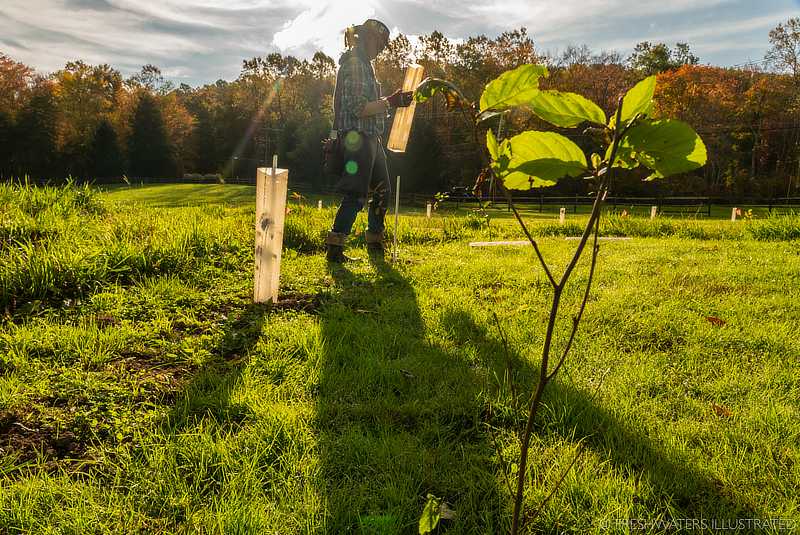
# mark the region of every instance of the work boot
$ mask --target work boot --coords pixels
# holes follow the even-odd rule
[[[336,233],[331,231],[326,238],[327,253],[325,258],[330,262],[341,263],[358,260],[344,255],[344,247],[346,238],[346,234],[340,233]]]
[[[367,249],[370,256],[376,256],[383,257],[385,252],[383,232],[375,232],[365,231],[365,238],[367,245]]]
[[[343,263],[348,261],[352,259],[344,255],[342,246],[328,244],[326,258],[328,262],[337,263]]]

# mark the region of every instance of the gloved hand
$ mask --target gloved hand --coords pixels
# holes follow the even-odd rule
[[[413,96],[413,92],[409,91],[404,93],[401,89],[397,89],[397,90],[386,98],[387,102],[391,108],[406,107],[410,105],[412,101]]]

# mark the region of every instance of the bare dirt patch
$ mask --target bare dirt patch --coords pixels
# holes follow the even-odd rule
[[[60,431],[51,425],[37,419],[36,414],[32,412],[26,415],[23,411],[0,411],[0,456],[9,455],[17,456],[17,464],[37,459],[41,454],[45,460],[44,469],[53,469],[58,461],[81,459],[86,453],[87,447],[72,431]]]
[[[320,294],[313,294],[298,292],[288,292],[279,294],[279,299],[277,303],[272,304],[271,308],[275,311],[285,311],[283,310],[299,311],[309,313],[315,313],[322,306],[322,300]]]

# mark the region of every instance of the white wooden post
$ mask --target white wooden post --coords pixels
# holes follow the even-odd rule
[[[563,207],[560,209],[559,222],[562,226],[563,225],[565,224],[566,214],[566,208]]]
[[[256,185],[255,266],[254,303],[278,302],[278,296],[283,234],[286,211],[288,170],[277,168],[277,155],[274,155],[272,169],[258,167]]]
[[[318,210],[322,210],[323,208],[323,202],[322,200],[318,200],[318,202],[317,206]]]
[[[432,204],[429,202],[427,202],[426,207],[426,217],[430,219],[431,218]]]
[[[396,181],[396,187],[395,210],[395,218],[393,246],[393,251],[392,258],[393,262],[397,262],[398,248],[399,220],[399,209],[400,187],[400,177],[398,174]]]
[[[652,220],[656,218],[658,210],[658,207],[656,206],[651,206],[651,208],[650,219]]]
[[[737,211],[738,209],[735,207],[732,208],[731,217],[731,221],[734,222],[736,221]]]

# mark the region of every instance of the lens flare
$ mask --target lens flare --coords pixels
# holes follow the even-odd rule
[[[362,143],[362,138],[357,131],[350,131],[345,135],[344,142],[345,148],[347,151],[354,152],[358,151],[361,147]]]
[[[358,171],[358,166],[357,162],[350,160],[345,165],[345,170],[348,174],[353,175],[355,175]]]

